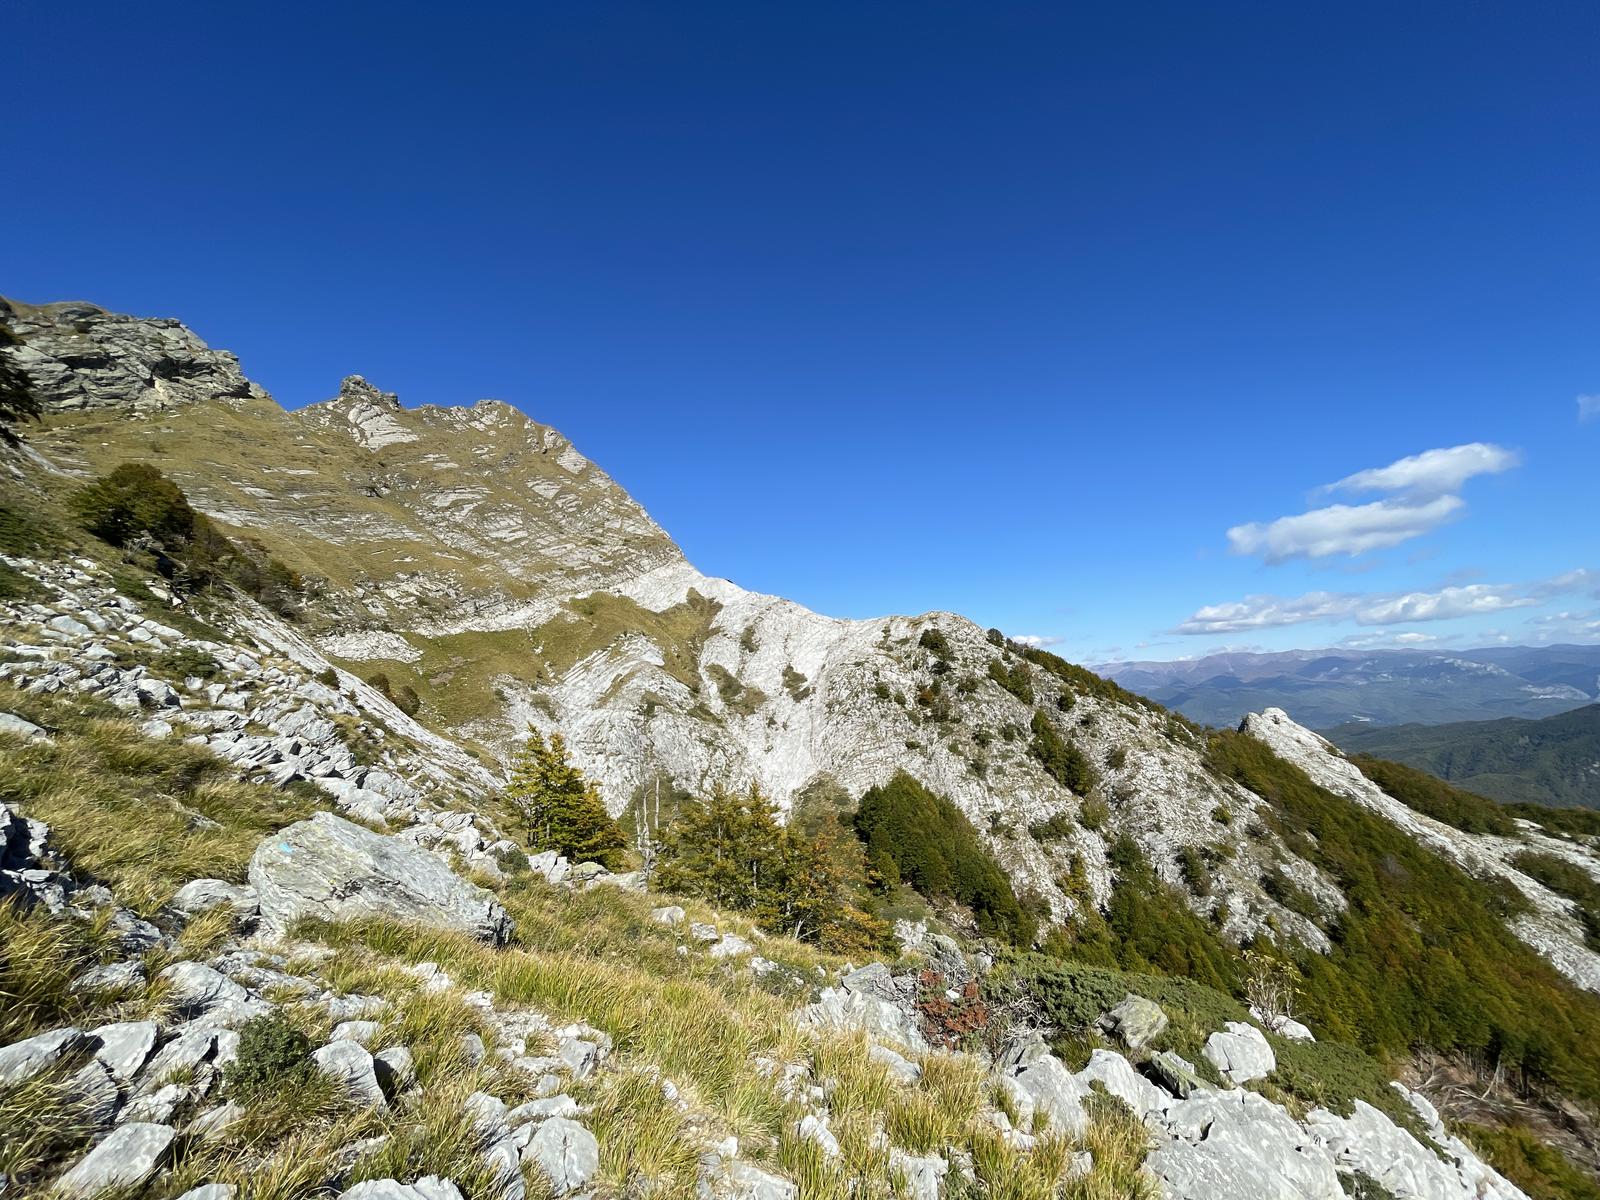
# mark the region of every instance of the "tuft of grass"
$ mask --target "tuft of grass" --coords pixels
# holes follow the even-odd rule
[[[604,1080],[586,1122],[599,1140],[601,1177],[620,1195],[642,1195],[688,1199],[695,1196],[698,1177],[698,1151],[683,1114],[666,1099],[659,1074],[649,1070],[633,1070]]]
[[[0,758],[0,801],[51,825],[53,843],[73,864],[76,871],[107,883],[123,903],[145,915],[153,914],[185,881],[206,876],[242,882],[250,856],[263,836],[310,813],[313,805],[297,793],[236,781],[234,767],[201,747],[143,737],[130,720],[83,713],[65,699],[37,697],[0,685],[0,706],[54,730],[55,742],[11,745]]]
[[[6,1132],[0,1139],[0,1171],[20,1194],[27,1194],[88,1143],[95,1131],[80,1099],[75,1098],[68,1080],[81,1063],[77,1060],[62,1063],[20,1084],[0,1087],[0,1129]]]
[[[88,924],[53,916],[40,907],[25,910],[19,898],[0,902],[0,1046],[76,1020],[90,1009],[95,998],[69,991],[72,979],[102,960],[113,939],[103,916]]]

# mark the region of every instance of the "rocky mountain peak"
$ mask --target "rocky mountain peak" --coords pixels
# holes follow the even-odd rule
[[[353,405],[360,404],[377,406],[399,412],[401,407],[396,393],[383,391],[370,383],[360,374],[346,376],[341,382],[337,400],[343,403]]]

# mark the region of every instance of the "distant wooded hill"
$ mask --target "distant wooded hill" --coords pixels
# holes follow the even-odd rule
[[[1343,725],[1324,732],[1343,750],[1396,761],[1422,769],[1459,787],[1505,803],[1535,803],[1555,806],[1600,808],[1600,703],[1537,720],[1513,718],[1434,725],[1409,724],[1382,728],[1362,723]]]

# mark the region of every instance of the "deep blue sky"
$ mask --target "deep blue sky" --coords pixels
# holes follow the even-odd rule
[[[949,607],[1014,633],[1056,638],[1069,657],[1178,657],[1222,645],[1324,645],[1344,639],[1600,639],[1600,582],[1568,573],[1600,567],[1600,413],[1581,421],[1579,396],[1600,393],[1600,8],[1591,3],[1098,4],[159,4],[10,0],[0,43],[5,214],[0,291],[32,301],[77,297],[136,314],[180,316],[290,407],[325,398],[357,371],[414,405],[501,397],[563,430],[642,501],[703,570],[843,616]],[[1484,442],[1496,470],[1463,480],[1312,495],[1315,488],[1426,450]],[[1275,538],[1226,531],[1335,504],[1389,506],[1334,515],[1336,551],[1311,558],[1297,525]],[[1402,541],[1353,555],[1339,530],[1374,519]]]

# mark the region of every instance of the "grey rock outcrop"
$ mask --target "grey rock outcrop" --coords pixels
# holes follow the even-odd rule
[[[511,918],[489,893],[461,879],[439,858],[414,846],[368,830],[325,812],[264,838],[252,858],[248,876],[257,893],[263,922],[276,931],[305,916],[336,921],[378,916],[455,930],[498,944],[507,940],[511,931]]]
[[[144,1122],[129,1122],[118,1127],[86,1156],[60,1178],[56,1186],[63,1195],[74,1197],[92,1197],[115,1188],[132,1188],[149,1179],[166,1161],[177,1133],[167,1125]]]
[[[23,1082],[43,1072],[86,1041],[83,1032],[76,1028],[67,1027],[50,1031],[0,1048],[0,1084],[14,1084]]]
[[[599,1145],[593,1134],[570,1118],[557,1116],[544,1121],[538,1128],[528,1145],[527,1155],[550,1182],[553,1192],[559,1197],[583,1189],[599,1171]]]
[[[1226,1022],[1225,1030],[1211,1034],[1203,1048],[1203,1054],[1227,1082],[1236,1086],[1268,1076],[1276,1067],[1275,1055],[1264,1035],[1253,1026],[1240,1022]]]

